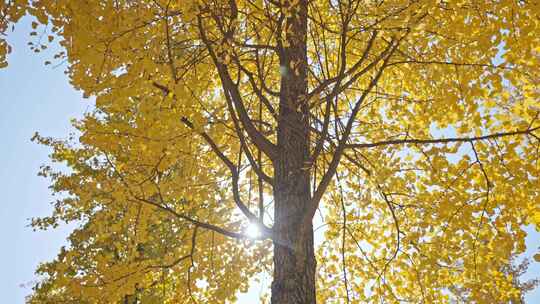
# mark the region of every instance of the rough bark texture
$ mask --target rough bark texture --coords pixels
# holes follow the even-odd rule
[[[306,53],[307,13],[307,5],[305,1],[300,1],[293,16],[286,20],[284,50],[280,55],[280,61],[282,74],[278,132],[278,156],[274,164],[275,176],[274,196],[275,200],[275,220],[274,229],[280,240],[280,244],[274,244],[274,280],[272,286],[271,304],[316,304],[315,281],[316,262],[314,254],[313,231],[311,220],[305,221],[306,211],[311,199],[310,188],[310,170],[309,155],[310,151],[309,116],[309,109],[305,96],[307,89],[307,57]]]
[[[274,229],[280,240],[280,244],[274,244],[274,281],[272,285],[272,304],[315,304],[315,264],[313,237],[313,228],[311,222],[304,221],[306,207],[310,200],[310,186],[308,170],[304,170],[307,159],[307,145],[308,141],[306,132],[302,132],[294,126],[302,125],[301,116],[296,113],[291,112],[285,115],[288,122],[280,131],[280,138],[285,139],[280,147],[279,159],[275,168],[276,177],[275,194],[275,222]]]

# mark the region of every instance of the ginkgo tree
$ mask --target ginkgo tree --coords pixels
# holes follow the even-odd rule
[[[109,0],[70,1],[66,0],[6,0],[2,3],[0,29],[4,33],[26,13],[36,17],[30,41],[37,52],[56,39],[61,47],[51,62],[64,64],[73,86],[95,100],[95,109],[73,124],[80,136],[63,140],[36,135],[33,139],[52,148],[51,161],[67,164],[70,170],[58,170],[46,164],[40,174],[51,179],[51,190],[58,195],[52,216],[32,220],[34,228],[52,228],[63,222],[79,223],[54,261],[42,264],[37,271],[42,278],[27,301],[31,303],[230,303],[265,272],[273,279],[267,300],[274,304],[353,303],[517,303],[534,284],[521,283],[512,260],[525,250],[525,225],[540,227],[540,6],[536,1],[342,0]],[[4,64],[9,47],[2,41],[0,59]],[[257,226],[258,234],[245,232]]]

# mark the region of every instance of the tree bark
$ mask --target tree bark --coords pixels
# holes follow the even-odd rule
[[[308,145],[309,141],[307,129],[303,128],[305,123],[300,115],[292,111],[283,111],[283,116],[286,120],[280,128],[278,141],[280,141],[279,150],[279,156],[275,166],[275,173],[276,181],[274,190],[275,204],[274,216],[275,220],[274,230],[279,240],[279,244],[274,243],[274,280],[272,286],[272,304],[315,304],[315,273],[316,263],[314,254],[313,229],[312,222],[304,220],[306,210],[311,198],[310,189],[309,170],[306,169],[308,158]]]
[[[275,200],[274,219],[274,230],[279,240],[279,244],[274,243],[274,280],[272,286],[272,304],[315,304],[315,273],[316,263],[314,253],[313,227],[311,221],[305,221],[306,211],[311,198],[310,192],[309,165],[309,132],[305,126],[306,122],[300,113],[283,109],[283,123],[278,130],[279,156],[275,165],[275,181],[274,196]]]
[[[275,205],[274,210],[274,230],[280,242],[274,244],[274,280],[272,284],[271,304],[316,304],[315,280],[316,262],[314,252],[313,228],[311,219],[305,221],[306,211],[311,200],[310,185],[311,164],[309,163],[310,155],[309,106],[305,98],[307,91],[307,4],[306,0],[302,0],[292,8],[292,14],[286,21],[283,30],[284,34],[283,45],[280,52],[281,77],[280,102],[278,124],[278,138],[277,142],[278,154],[274,162],[275,183],[274,188]]]
[[[306,227],[302,227],[302,215],[299,214],[305,201],[303,197],[293,194],[282,196],[281,207],[276,208],[275,216],[279,216],[279,221],[276,221],[275,227],[280,239],[282,240],[281,244],[274,244],[274,280],[272,284],[272,289],[271,304],[316,304],[316,298],[315,279],[316,263],[314,254],[313,233],[313,229],[311,223]]]

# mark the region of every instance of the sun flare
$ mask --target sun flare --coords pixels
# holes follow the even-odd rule
[[[250,223],[246,228],[245,230],[245,234],[251,238],[256,238],[260,236],[261,234],[261,232],[258,224],[254,223]]]

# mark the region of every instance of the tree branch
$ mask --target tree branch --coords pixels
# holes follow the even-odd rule
[[[389,46],[384,52],[386,55],[381,67],[377,72],[375,76],[371,81],[367,89],[362,94],[353,108],[342,136],[337,146],[328,168],[321,179],[312,197],[306,216],[306,218],[312,219],[318,207],[319,203],[335,173],[347,145],[346,144],[349,138],[350,133],[352,129],[353,123],[360,109],[363,102],[370,92],[372,88],[376,85],[384,70],[390,58],[400,42],[405,36],[403,36],[400,40]]]
[[[203,24],[202,18],[199,14],[198,19],[198,26],[201,37],[208,50],[215,65],[218,71],[224,92],[229,95],[234,105],[236,111],[243,126],[253,143],[267,155],[272,160],[276,159],[277,149],[275,145],[256,129],[243,103],[242,98],[237,86],[234,83],[231,78],[226,65],[219,59],[210,41],[206,35]]]
[[[533,132],[540,129],[540,125],[539,127],[524,129],[526,130],[518,130],[511,132],[505,132],[495,133],[487,135],[475,137],[456,137],[450,138],[428,139],[415,139],[411,138],[405,139],[400,139],[383,141],[371,143],[353,144],[348,144],[346,148],[368,148],[391,145],[416,144],[435,144],[442,143],[465,142],[469,142],[478,141],[503,137],[509,136],[522,135],[534,135]]]

